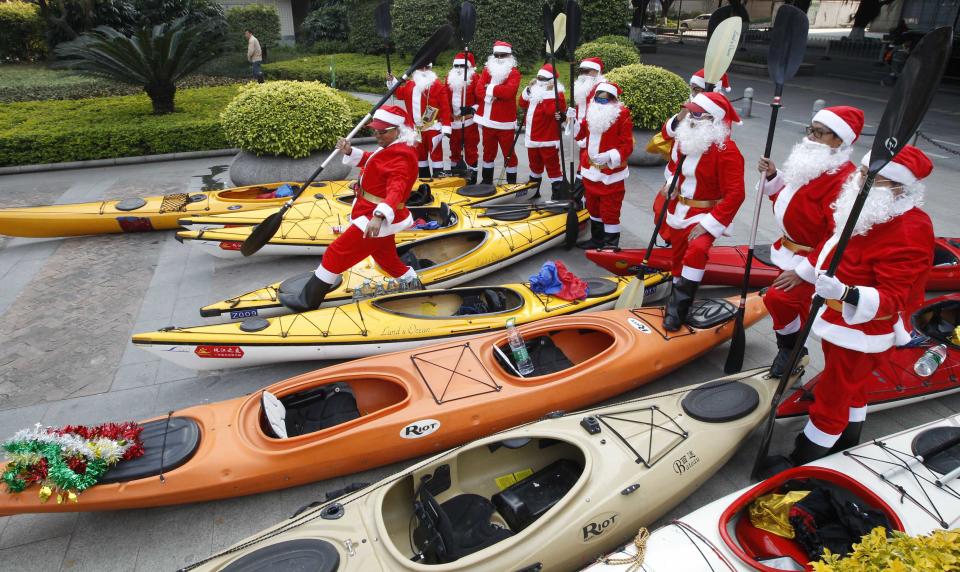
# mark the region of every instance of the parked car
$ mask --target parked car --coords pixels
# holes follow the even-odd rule
[[[702,14],[693,18],[680,21],[680,27],[681,31],[698,30],[707,30],[709,21],[711,14]]]
[[[647,26],[644,26],[639,28],[631,28],[631,32],[630,36],[632,41],[637,45],[651,45],[657,43],[657,35],[655,31]]]

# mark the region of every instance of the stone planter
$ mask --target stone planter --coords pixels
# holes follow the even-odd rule
[[[280,181],[306,181],[315,170],[328,157],[329,151],[315,152],[306,158],[294,159],[283,156],[260,156],[244,151],[240,151],[231,162],[229,169],[230,178],[235,186],[246,186],[263,184]],[[319,176],[317,180],[341,180],[347,178],[351,170],[350,166],[344,165],[339,156],[334,158]]]
[[[667,163],[661,155],[648,153],[645,148],[647,144],[656,132],[651,130],[634,129],[633,133],[634,141],[634,148],[633,153],[629,156],[627,161],[629,166],[655,166]]]

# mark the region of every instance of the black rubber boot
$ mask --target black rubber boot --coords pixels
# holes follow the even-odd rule
[[[482,177],[481,184],[493,184],[494,171],[494,167],[482,167]]]
[[[604,231],[603,248],[613,250],[619,250],[620,233],[610,233]]]
[[[590,238],[579,241],[576,244],[577,247],[583,249],[597,249],[601,248],[603,244],[604,234],[603,230],[604,226],[601,221],[595,221],[591,219],[590,222]]]
[[[795,447],[789,458],[791,463],[795,466],[803,465],[826,456],[831,452],[830,448],[821,446],[814,443],[807,438],[803,432],[797,435],[795,442]]]
[[[418,177],[422,179],[431,179],[431,172],[429,167],[419,167],[418,172]]]
[[[506,172],[506,180],[507,184],[516,184],[517,182],[517,173],[515,172]]]
[[[468,168],[468,177],[467,184],[472,185],[477,183],[478,173],[477,169]]]
[[[568,185],[567,181],[561,180],[559,181],[553,181],[551,184],[551,200],[558,201],[570,199],[569,185]]]
[[[320,279],[314,274],[306,283],[301,291],[297,296],[281,297],[281,303],[285,306],[298,313],[317,309],[322,303],[327,293],[336,287],[336,284],[329,284]]]
[[[775,378],[780,378],[789,365],[789,359],[799,337],[798,333],[790,334],[776,334],[778,350],[770,369],[770,375]],[[808,350],[804,347],[801,351],[800,358],[808,354]]]
[[[527,182],[529,184],[534,184],[537,186],[533,187],[534,192],[531,198],[533,199],[537,199],[541,197],[541,193],[540,191],[542,182],[542,178],[538,177],[530,176]]]
[[[829,451],[830,454],[846,450],[859,444],[863,425],[863,421],[859,422],[849,422],[847,426],[834,446]]]
[[[699,284],[699,283],[681,277],[674,284],[665,310],[665,314],[663,324],[664,329],[670,332],[674,332],[680,330],[686,319],[690,307],[694,300]]]

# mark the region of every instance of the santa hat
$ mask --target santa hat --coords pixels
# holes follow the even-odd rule
[[[613,95],[619,98],[622,94],[622,89],[617,83],[611,82],[600,82],[595,88],[595,93],[602,91]]]
[[[715,92],[705,92],[696,95],[691,101],[683,105],[692,112],[697,113],[707,112],[716,119],[725,121],[731,123],[741,124],[742,122],[735,109],[726,96],[721,93]]]
[[[907,144],[877,174],[904,185],[911,185],[929,176],[933,169],[933,163],[921,150],[914,146]],[[862,165],[869,166],[870,158],[870,151],[861,160]]]
[[[698,87],[706,91],[705,69],[701,69],[690,77],[690,84]],[[730,92],[732,88],[731,88],[728,75],[724,73],[720,80],[720,82],[715,86],[714,91],[720,91],[721,89],[726,92]]]
[[[493,53],[498,54],[512,54],[512,44],[502,41],[496,41],[493,46]]]
[[[851,145],[860,137],[864,124],[864,112],[858,108],[847,106],[824,107],[814,115],[812,121],[821,123],[831,130],[842,140],[845,145]]]
[[[470,67],[475,67],[475,59],[473,53],[466,53],[466,55],[463,52],[456,54],[455,58],[453,61],[453,65],[464,65],[466,61]]]
[[[544,63],[538,71],[537,76],[544,76],[550,78],[548,79],[553,79],[555,76],[555,70],[553,66],[548,63]]]
[[[588,69],[597,71],[601,73],[603,72],[604,65],[600,57],[592,57],[590,58],[586,58],[581,61],[579,67],[581,69]]]
[[[377,110],[373,115],[373,120],[370,122],[369,127],[380,130],[403,125],[406,123],[406,112],[404,108],[394,105],[384,105]]]

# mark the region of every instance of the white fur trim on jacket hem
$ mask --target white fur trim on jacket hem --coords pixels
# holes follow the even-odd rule
[[[483,127],[488,128],[514,131],[516,127],[516,122],[512,121],[502,122],[494,121],[484,116],[476,115],[475,118],[476,123]]]
[[[701,225],[716,238],[722,236],[727,227],[722,224],[709,213],[700,220],[699,224]]]
[[[590,167],[589,169],[581,168],[580,172],[583,178],[594,182],[598,182],[607,185],[625,180],[629,175],[629,170],[628,168],[609,174],[605,174],[594,167]]]
[[[414,226],[414,220],[411,213],[408,216],[402,221],[390,224],[382,224],[378,237],[383,237],[390,236]],[[351,220],[351,224],[357,226],[360,230],[365,231],[367,225],[370,221],[370,217],[362,216]]]
[[[822,319],[822,314],[826,307],[823,307],[813,323],[813,333],[822,339],[840,347],[864,353],[881,353],[897,344],[898,336],[893,332],[872,335],[851,327],[831,323]]]
[[[866,323],[874,319],[879,308],[880,299],[879,293],[875,288],[863,286],[857,288],[859,295],[859,299],[857,305],[852,305],[845,302],[842,305],[842,314],[844,321],[851,325],[856,325]]]
[[[808,440],[819,446],[829,448],[833,447],[839,439],[840,435],[839,434],[835,435],[824,432],[816,427],[810,419],[804,427],[803,433]]]

